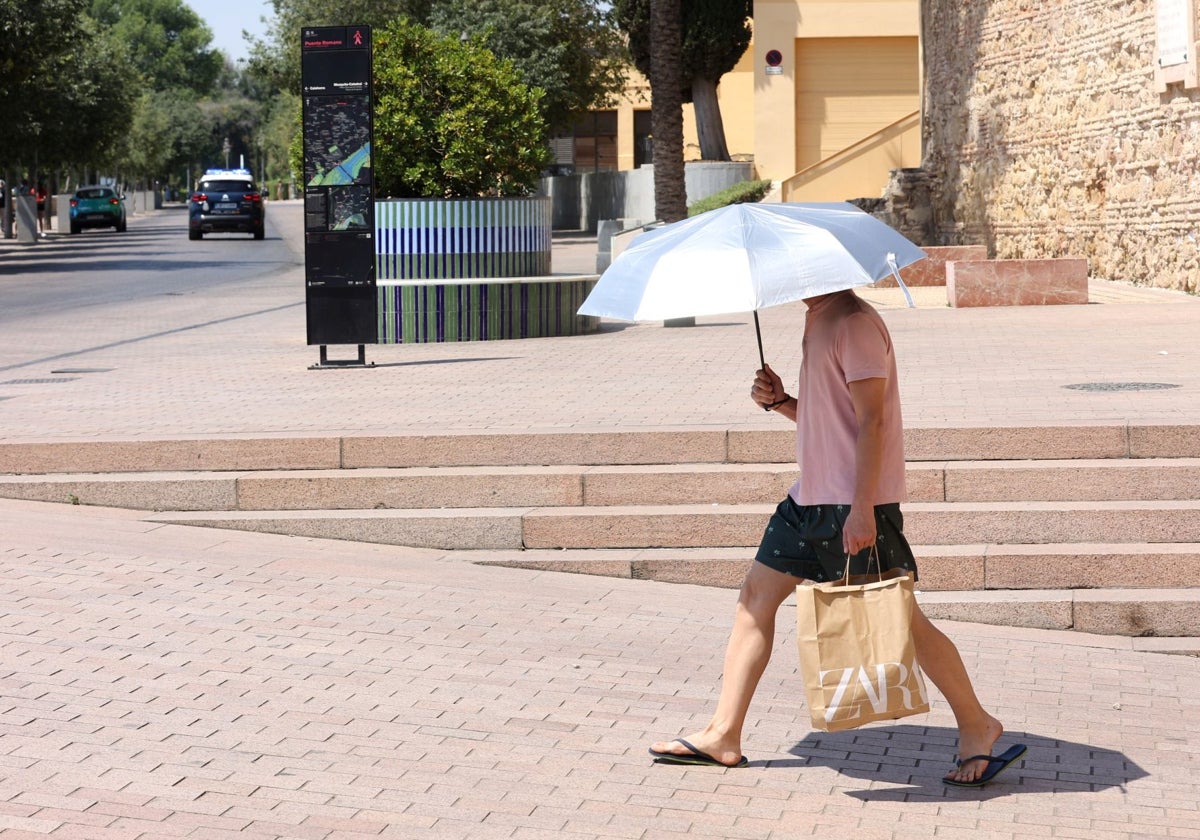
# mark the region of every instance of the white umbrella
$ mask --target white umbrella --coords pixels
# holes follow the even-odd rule
[[[912,299],[899,276],[899,268],[924,258],[926,253],[890,227],[852,205],[843,203],[783,203],[730,205],[643,233],[611,263],[580,308],[579,314],[630,321],[662,320],[754,310],[756,330],[758,309],[874,283],[890,274],[895,275],[911,307]],[[761,337],[759,333],[759,354],[762,361]]]

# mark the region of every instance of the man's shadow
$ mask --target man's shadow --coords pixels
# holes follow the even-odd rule
[[[826,766],[846,776],[881,785],[876,788],[845,792],[864,801],[897,802],[954,797],[993,798],[1015,794],[1049,794],[1067,792],[1092,792],[1125,785],[1150,774],[1118,751],[1020,731],[1006,731],[994,749],[996,755],[1015,743],[1025,744],[1029,751],[983,788],[964,788],[945,785],[941,778],[953,769],[958,733],[954,727],[925,727],[913,725],[889,725],[837,732],[812,732],[788,751],[797,758],[769,762],[776,766]]]

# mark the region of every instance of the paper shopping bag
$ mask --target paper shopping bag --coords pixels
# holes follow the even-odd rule
[[[928,697],[916,658],[911,633],[911,616],[914,603],[913,580],[903,569],[894,569],[879,575],[853,575],[836,582],[797,586],[799,655],[813,729],[834,732],[857,727],[872,721],[894,719],[929,711]]]

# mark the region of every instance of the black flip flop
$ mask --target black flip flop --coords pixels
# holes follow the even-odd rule
[[[688,765],[713,766],[727,768],[738,768],[747,766],[748,760],[744,755],[740,757],[737,763],[731,765],[723,763],[699,749],[684,739],[674,739],[674,741],[681,744],[689,750],[692,754],[680,754],[665,752],[661,752],[650,749],[649,752],[657,763]]]
[[[965,782],[943,778],[943,782],[948,785],[960,787],[981,787],[989,783],[1000,773],[1025,754],[1027,750],[1026,746],[1022,744],[1015,744],[999,756],[980,755],[956,761],[956,766],[960,767],[968,762],[980,760],[989,762],[987,768],[981,776],[973,781]]]

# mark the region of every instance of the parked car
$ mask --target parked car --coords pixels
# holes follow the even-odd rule
[[[83,228],[104,227],[113,227],[118,232],[126,232],[126,219],[125,196],[118,193],[113,187],[93,185],[79,187],[70,199],[70,234],[79,234]]]
[[[200,240],[204,233],[219,232],[249,232],[258,240],[264,239],[264,207],[262,195],[248,170],[207,170],[197,188],[189,197],[189,239]]]

